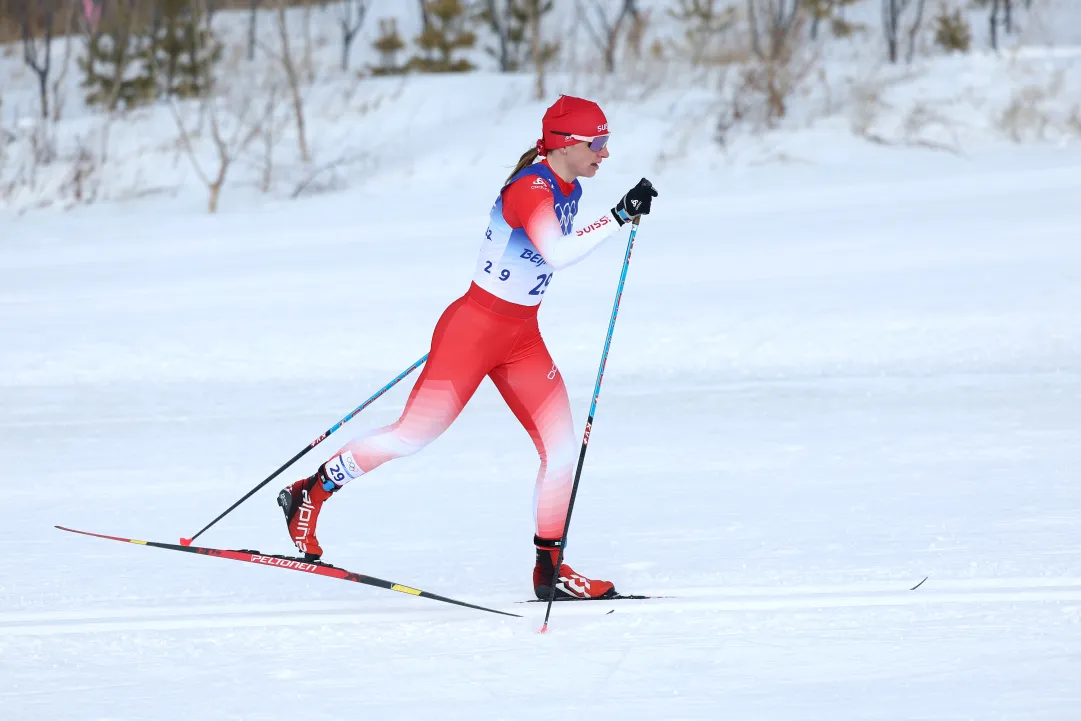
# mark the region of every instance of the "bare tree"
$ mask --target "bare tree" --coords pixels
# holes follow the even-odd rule
[[[252,143],[257,145],[250,153],[242,153],[244,164],[247,168],[258,175],[260,192],[270,193],[280,179],[277,173],[277,152],[286,129],[292,122],[292,111],[289,105],[287,89],[279,71],[274,65],[262,68],[261,77],[254,76],[260,69],[252,69],[253,76],[247,81],[252,87],[251,91],[256,102],[263,108],[253,124],[257,129],[257,134]]]
[[[428,32],[431,21],[426,0],[418,0],[422,23],[421,36]],[[425,48],[424,53],[424,58],[431,58],[431,51]]]
[[[342,46],[341,69],[344,71],[348,70],[351,46],[362,25],[370,5],[370,0],[342,0],[339,13],[339,23],[342,30]]]
[[[286,75],[290,91],[297,130],[299,151],[301,159],[304,163],[310,163],[311,157],[306,136],[305,114],[298,70],[292,56],[289,42],[285,0],[277,0],[277,21],[279,33],[280,51],[279,57]]]
[[[546,96],[545,82],[546,71],[545,66],[547,58],[544,57],[543,49],[542,30],[541,18],[542,18],[541,0],[528,0],[531,54],[535,64],[536,74],[535,97],[538,101]]]
[[[608,11],[613,6],[609,0],[587,0],[588,4],[582,0],[577,0],[578,13],[591,37],[599,46],[604,48],[604,57],[605,71],[610,74],[615,71],[615,51],[626,20],[639,21],[640,15],[636,0],[623,0],[614,18],[610,18]],[[591,20],[590,9],[596,21],[596,26]]]
[[[208,212],[217,212],[221,193],[234,163],[261,134],[278,105],[277,92],[266,93],[249,78],[232,78],[227,81],[212,81],[197,107],[196,122],[190,127],[173,97],[168,97],[168,105],[179,132],[178,147],[186,154],[196,174],[209,191]],[[207,128],[213,152],[214,164],[210,164],[197,150],[195,142]],[[194,0],[193,12],[205,12],[208,24],[210,7],[206,0]],[[192,41],[196,46],[209,40],[208,34],[195,33]],[[193,55],[201,54],[197,46],[191,50]],[[260,109],[259,104],[264,98],[266,104]],[[279,23],[285,19],[279,14]],[[283,7],[279,1],[279,12]]]
[[[200,102],[197,126],[208,125],[215,153],[216,167],[208,174],[193,143],[193,133],[185,122],[174,100],[169,98],[169,106],[179,131],[179,142],[197,175],[209,191],[208,212],[214,214],[218,207],[221,193],[233,163],[261,133],[263,124],[273,109],[273,93],[265,111],[262,115],[252,112],[253,97],[251,92],[245,91],[239,94],[214,92]]]
[[[906,63],[911,64],[915,56],[916,44],[921,27],[923,22],[926,0],[915,0],[916,4],[916,15],[910,27],[908,37],[908,45],[906,55]]]
[[[629,50],[631,55],[636,58],[641,58],[643,51],[643,43],[650,25],[652,13],[652,9],[648,9],[643,12],[639,12],[632,16],[630,24],[626,32],[625,41],[625,47]]]
[[[57,149],[56,126],[45,118],[34,120],[27,119],[16,122],[10,130],[0,129],[0,166],[4,165],[9,159],[14,161],[6,175],[4,186],[0,191],[5,195],[10,195],[22,189],[33,191],[38,188],[39,176],[43,168],[55,162],[58,156]]]
[[[18,0],[17,4],[24,52],[24,62],[38,76],[41,118],[49,119],[48,79],[51,70],[52,44],[56,11],[56,0]],[[36,36],[39,28],[44,36],[41,43],[42,47],[39,51],[39,43]]]
[[[989,16],[990,41],[992,49],[998,51],[998,39],[999,13],[1001,4],[1000,0],[991,0],[991,10]]]
[[[61,116],[64,102],[63,84],[66,79],[71,60],[74,35],[71,31],[76,25],[76,17],[79,13],[78,4],[70,3],[64,26],[65,33],[64,44],[64,52],[59,72],[52,85],[52,94],[53,98],[52,115],[53,121],[59,121]]]
[[[430,21],[426,0],[418,0],[422,22],[422,32],[428,29]]]
[[[520,4],[515,11],[521,14],[523,18],[529,45],[529,59],[534,67],[536,80],[535,89],[535,97],[540,100],[546,95],[545,87],[546,69],[548,64],[558,51],[558,44],[545,42],[543,34],[543,18],[552,11],[554,6],[553,0],[519,0]]]
[[[1013,34],[1015,27],[1014,23],[1013,0],[978,0],[982,6],[990,5],[989,23],[990,27],[990,40],[993,49],[998,50],[999,43],[998,32],[1000,27],[1004,28],[1006,34]],[[1026,0],[1026,9],[1031,9],[1031,0]],[[1000,21],[1000,11],[1003,15]]]
[[[498,48],[494,49],[488,47],[487,51],[498,60],[500,72],[512,72],[518,69],[520,62],[516,49],[521,43],[521,28],[516,26],[514,14],[514,0],[505,0],[501,7],[497,0],[484,0],[477,17],[482,22],[487,23],[494,34],[498,43]]]
[[[882,10],[883,30],[887,46],[888,56],[891,63],[896,63],[898,59],[899,28],[901,20],[901,15],[909,0],[882,0]]]
[[[898,61],[900,40],[908,13],[915,1],[916,16],[907,31],[909,43],[907,55],[908,63],[913,59],[915,48],[915,44],[924,14],[925,0],[882,0],[882,12],[883,30],[886,42],[889,61],[894,64]]]
[[[815,41],[818,37],[818,32],[820,24],[823,19],[829,18],[833,10],[833,4],[831,0],[809,0],[809,8],[812,18],[812,22],[810,32],[810,38]]]
[[[843,18],[846,7],[862,1],[860,0],[805,0],[807,9],[811,16],[810,38],[815,41],[819,35],[819,29],[822,22],[826,21],[831,25],[835,35],[842,35],[850,33],[854,27]]]
[[[273,182],[274,168],[274,151],[280,138],[280,133],[283,123],[279,122],[277,112],[279,88],[277,84],[273,84],[265,92],[267,103],[264,122],[261,127],[259,135],[262,141],[263,154],[260,162],[261,182],[260,186],[263,193],[268,193]]]
[[[787,98],[808,71],[810,66],[809,62],[803,63],[797,55],[797,45],[805,16],[801,8],[801,0],[747,0],[747,10],[752,50],[757,62],[750,70],[746,78],[747,83],[766,95],[768,120],[784,117],[787,111]]]
[[[312,17],[312,5],[305,4],[301,13],[303,28],[303,51],[302,68],[308,82],[313,83],[315,79],[314,50],[313,46],[312,27],[311,21]]]
[[[498,60],[501,72],[515,72],[531,66],[545,65],[555,56],[559,44],[544,42],[539,30],[544,24],[544,18],[555,8],[552,0],[484,0],[474,5],[479,11],[474,15],[477,20],[488,25],[496,38],[499,46],[486,48],[487,52]]]
[[[671,44],[679,54],[686,56],[692,66],[698,67],[716,62],[724,52],[718,51],[724,36],[737,23],[737,13],[735,8],[727,4],[726,0],[679,0],[678,6],[667,9],[667,15],[678,22],[684,29],[682,40]],[[751,41],[757,42],[756,34]]]
[[[258,9],[262,0],[249,0],[248,40],[247,41],[247,57],[249,61],[254,60],[255,50],[257,42],[257,27]]]
[[[73,203],[91,203],[97,198],[101,185],[101,164],[98,157],[93,150],[90,137],[91,133],[86,134],[76,134],[73,140],[74,148],[69,157],[70,165],[62,187],[62,192],[72,199]]]

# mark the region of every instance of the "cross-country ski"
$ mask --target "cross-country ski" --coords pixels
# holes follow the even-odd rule
[[[59,526],[55,526],[60,530],[83,535],[161,549],[194,553],[200,555],[245,562],[282,569],[303,572],[362,584],[414,596],[507,616],[521,617],[515,614],[468,603],[418,589],[405,585],[357,573],[318,561],[307,561],[303,559],[278,555],[264,554],[251,550],[229,550],[133,539],[90,532]]]

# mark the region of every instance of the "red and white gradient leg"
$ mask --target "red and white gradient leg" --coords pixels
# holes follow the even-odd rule
[[[557,540],[562,536],[573,480],[576,445],[568,395],[562,378],[541,338],[535,321],[519,340],[519,347],[507,362],[495,368],[490,375],[497,388],[534,443],[541,460],[534,493],[534,513],[537,537]]]
[[[491,358],[508,347],[506,341],[500,342],[501,319],[463,297],[447,308],[436,326],[428,361],[411,393],[401,416],[394,424],[372,431],[346,444],[324,466],[329,479],[340,485],[371,471],[390,460],[416,453],[441,435],[456,419],[494,363]]]
[[[567,391],[560,373],[553,363],[534,322],[522,335],[509,360],[492,370],[490,376],[507,403],[535,443],[541,461],[534,496],[537,554],[533,575],[534,590],[538,599],[547,599],[554,584],[557,598],[605,598],[617,594],[613,583],[580,575],[565,563],[557,565],[560,553],[559,544],[564,532],[578,448],[574,433]]]

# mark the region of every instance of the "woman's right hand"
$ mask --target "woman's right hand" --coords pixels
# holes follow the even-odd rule
[[[650,214],[652,198],[657,197],[658,193],[646,178],[642,178],[639,183],[626,193],[613,210],[613,215],[621,226],[638,215]]]

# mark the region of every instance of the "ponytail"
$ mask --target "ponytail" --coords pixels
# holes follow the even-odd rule
[[[521,155],[517,165],[508,177],[507,182],[524,169],[535,162],[539,155],[538,151],[536,147],[532,147]]]

